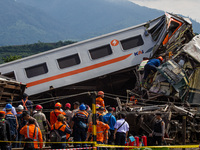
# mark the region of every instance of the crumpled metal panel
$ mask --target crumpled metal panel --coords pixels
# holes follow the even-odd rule
[[[184,71],[179,64],[177,64],[174,60],[170,60],[168,61],[157,68],[157,69],[167,80],[174,88],[177,92],[178,92],[182,91],[185,86],[188,85],[189,81],[186,76]]]

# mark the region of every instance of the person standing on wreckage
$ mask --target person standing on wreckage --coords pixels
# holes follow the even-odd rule
[[[156,113],[156,120],[154,124],[153,133],[152,133],[148,136],[153,137],[153,146],[158,145],[162,145],[162,141],[164,141],[165,127],[165,123],[162,119],[161,117],[161,113]]]
[[[142,82],[142,86],[144,86],[144,84],[149,74],[153,72],[153,73],[157,72],[157,67],[159,67],[163,60],[163,57],[161,56],[157,57],[159,58],[149,60],[145,66],[144,67],[144,76]]]

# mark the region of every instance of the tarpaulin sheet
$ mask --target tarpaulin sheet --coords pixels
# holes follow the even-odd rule
[[[200,34],[196,36],[191,40],[191,41],[184,46],[182,50],[186,53],[190,55],[192,57],[197,61],[200,63]]]

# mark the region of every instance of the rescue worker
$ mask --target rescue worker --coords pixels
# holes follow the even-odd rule
[[[36,121],[32,118],[30,118],[29,117],[28,124],[23,127],[20,131],[20,135],[21,134],[25,136],[25,141],[29,142],[31,141],[27,139],[32,139],[34,143],[33,145],[34,147],[34,149],[42,149],[43,145],[42,141],[43,143],[42,135],[41,131],[39,127],[36,127],[35,122]],[[26,147],[28,145],[33,143],[27,143],[26,143],[25,146]],[[37,142],[42,142],[40,143]],[[38,146],[39,143],[39,148]],[[27,148],[23,148],[25,149]]]
[[[73,117],[75,114],[75,113],[79,111],[79,109],[80,103],[77,101],[73,103],[74,110],[73,108],[72,113],[72,119]]]
[[[22,105],[20,105],[16,108],[17,114],[16,116],[18,121],[19,127],[17,131],[18,135],[17,133],[18,137],[19,138],[17,138],[19,142],[22,141],[23,135],[20,134],[20,131],[22,127],[26,124],[26,122],[23,118],[22,115],[23,109],[24,109]],[[16,145],[18,146],[16,146],[17,148],[21,147],[21,143],[17,143]]]
[[[51,125],[55,124],[56,120],[57,122],[57,116],[60,114],[64,114],[62,115],[66,116],[65,112],[60,111],[61,107],[62,107],[61,103],[57,102],[55,105],[55,109],[54,110],[50,112],[50,123]]]
[[[66,108],[65,112],[67,120],[67,122],[70,126],[71,125],[72,119],[72,111],[70,111],[71,107],[71,104],[70,103],[66,103],[65,106],[65,110]]]
[[[11,112],[14,116],[15,115],[17,114],[15,107],[12,106]],[[7,99],[6,102],[6,104],[11,104],[12,105],[12,99]],[[5,111],[6,114],[6,108],[5,108],[2,110]]]
[[[127,141],[128,134],[129,128],[129,124],[125,121],[126,115],[124,113],[120,113],[119,116],[119,121],[118,119],[114,127],[115,128],[114,133],[115,145],[120,145],[124,146],[125,145],[125,141]],[[119,148],[117,148],[117,150],[121,149]]]
[[[48,127],[47,126],[46,117],[44,113],[42,111],[43,107],[40,105],[36,105],[35,110],[36,108],[37,113],[33,115],[33,119],[34,117],[37,121],[42,134],[43,140],[45,143],[46,141],[46,134],[45,133]]]
[[[143,57],[143,59],[139,66],[138,70],[137,70],[139,73],[139,81],[142,86],[142,81],[144,74],[144,68],[145,66],[149,60],[149,58],[145,57]]]
[[[112,144],[114,141],[114,126],[116,122],[116,120],[115,116],[111,115],[113,114],[113,110],[110,106],[107,110],[108,110],[108,113],[107,114],[103,116],[104,123],[108,124],[110,128],[109,130],[110,134],[108,140],[108,144],[111,145],[112,145]]]
[[[21,104],[24,108],[24,110],[29,111],[32,116],[33,110],[33,104],[29,99],[28,101],[28,96],[25,92],[22,97],[21,102],[18,104]]]
[[[31,116],[30,115],[28,111],[23,111],[22,116],[25,121],[27,121],[28,124],[28,121],[30,118],[36,121],[35,122],[36,127],[39,127],[39,125],[36,119]]]
[[[86,140],[88,125],[87,126],[88,122],[88,118],[89,114],[86,111],[86,106],[83,104],[81,104],[79,108],[79,110],[74,116],[72,119],[72,125],[73,131],[74,141],[84,141]],[[75,147],[79,148],[81,147],[80,144],[75,144]],[[88,144],[83,144],[82,147],[86,147],[87,145]]]
[[[11,141],[10,125],[8,121],[5,120],[5,111],[0,111],[0,128],[1,126],[0,135],[0,140],[3,141]],[[3,150],[8,150],[12,149],[10,147],[11,143],[5,142],[0,142],[0,149]]]
[[[156,116],[156,120],[154,124],[153,133],[149,135],[152,136],[153,136],[153,145],[162,145],[162,141],[164,140],[165,128],[165,124],[161,117],[161,113],[157,113]]]
[[[103,123],[103,115],[104,109],[101,105],[97,110],[97,114],[100,122],[101,120]]]
[[[144,72],[143,83],[145,79],[146,81],[146,79],[151,72],[152,70],[154,73],[157,72],[157,67],[161,65],[159,64],[161,64],[163,60],[162,56],[157,57],[159,58],[149,60],[145,66],[144,68]]]
[[[57,120],[55,124],[51,126],[51,130],[57,130],[59,134],[61,137],[61,142],[66,142],[66,134],[71,134],[72,132],[66,121],[66,117],[62,114],[59,114],[57,118]],[[66,147],[66,143],[61,143],[59,144],[52,144],[51,147],[53,149],[65,149]]]
[[[99,91],[97,95],[96,101],[96,105],[97,104],[103,107],[105,111],[105,104],[103,99],[104,97],[104,92],[103,91]]]
[[[110,128],[108,124],[106,124],[101,121],[99,121],[99,115],[96,114],[96,138],[97,144],[107,144],[108,142],[108,132],[109,128]],[[88,129],[86,141],[88,141],[89,138],[92,134],[92,127],[93,123],[91,122],[89,123],[89,127]],[[97,149],[99,149],[98,147]]]
[[[16,141],[18,136],[17,134],[18,124],[17,117],[11,113],[12,106],[11,104],[7,104],[6,107],[6,111],[7,113],[5,115],[5,120],[7,120],[10,124],[11,141]],[[14,148],[17,146],[15,142],[13,145],[13,149]]]

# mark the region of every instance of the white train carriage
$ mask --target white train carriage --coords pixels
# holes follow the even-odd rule
[[[115,32],[80,42],[48,51],[28,57],[8,63],[0,65],[0,71],[3,75],[8,76],[14,78],[18,81],[27,84],[27,88],[25,92],[30,95],[33,95],[44,92],[49,90],[49,87],[58,88],[70,85],[91,79],[127,68],[134,66],[140,63],[143,57],[151,57],[155,51],[162,42],[166,35],[167,24],[166,21],[166,15],[162,16],[143,24],[125,29]]]

